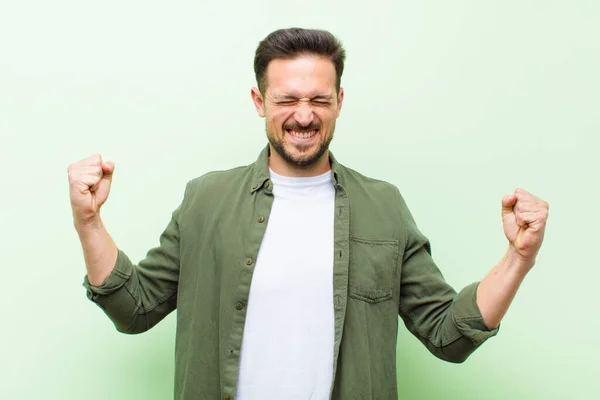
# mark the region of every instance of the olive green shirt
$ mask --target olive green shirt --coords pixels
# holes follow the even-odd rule
[[[269,150],[267,146],[254,164],[225,171],[211,172],[188,183],[181,203],[161,237],[159,246],[150,250],[145,258],[135,266],[120,249],[114,270],[100,286],[91,286],[86,276],[84,283],[89,298],[100,306],[122,333],[137,334],[148,330],[177,308],[177,324],[175,356],[175,399],[235,399],[241,348],[251,281],[261,242],[267,226],[274,197],[268,167]],[[330,155],[335,195],[333,294],[335,328],[332,399],[397,399],[396,350],[399,315],[409,330],[437,357],[452,362],[463,362],[481,343],[498,332],[487,328],[476,303],[477,282],[456,293],[446,282],[432,259],[428,240],[418,229],[398,189],[391,184],[366,177],[340,164]]]

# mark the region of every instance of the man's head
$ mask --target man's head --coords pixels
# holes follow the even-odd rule
[[[258,87],[252,88],[252,97],[259,116],[266,118],[266,130],[271,149],[271,166],[276,172],[309,175],[322,172],[324,168],[328,168],[327,150],[335,129],[335,122],[340,112],[343,99],[343,90],[340,86],[345,57],[345,52],[339,41],[327,31],[292,28],[273,32],[260,42],[255,54],[254,66]]]

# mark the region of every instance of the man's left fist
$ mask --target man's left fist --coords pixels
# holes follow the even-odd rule
[[[510,245],[516,253],[527,261],[534,262],[536,256],[542,244],[548,214],[549,206],[547,202],[540,199],[528,192],[522,189],[516,189],[513,195],[507,195],[502,198],[502,212],[503,228]]]

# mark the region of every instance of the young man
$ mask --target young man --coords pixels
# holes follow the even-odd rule
[[[115,165],[94,155],[68,167],[74,222],[82,243],[87,270],[85,282],[89,298],[102,308],[120,331],[133,334],[147,331],[177,307],[175,399],[396,399],[396,344],[398,315],[408,328],[437,357],[452,362],[463,362],[483,341],[497,333],[497,328],[526,273],[530,270],[543,240],[548,204],[521,189],[502,199],[502,217],[509,248],[503,258],[483,280],[472,284],[457,293],[446,283],[432,259],[428,240],[420,233],[396,186],[366,177],[338,163],[328,149],[345,96],[340,84],[346,54],[338,41],[327,31],[289,29],[272,32],[257,47],[254,66],[258,85],[250,93],[259,116],[265,118],[268,144],[254,164],[222,172],[209,173],[188,183],[183,200],[163,234],[158,247],[149,251],[146,258],[135,265],[119,250],[103,226],[99,211],[108,196]]]

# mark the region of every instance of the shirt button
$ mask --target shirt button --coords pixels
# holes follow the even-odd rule
[[[255,184],[252,186],[252,189],[257,189],[258,186]]]
[[[342,301],[341,296],[337,295],[335,295],[334,298],[334,303],[336,308],[341,308],[342,306]]]
[[[243,308],[243,304],[239,302],[237,304],[236,302],[235,308],[238,310],[242,310]]]
[[[264,222],[265,219],[264,216],[260,215],[262,216],[258,216],[257,221],[260,223]]]
[[[265,184],[265,187],[268,188],[270,187],[270,182],[267,181]]]
[[[230,400],[230,396],[227,394],[224,395],[224,400]]]
[[[246,264],[248,265],[252,265],[253,261],[251,258],[249,258],[246,260]]]

